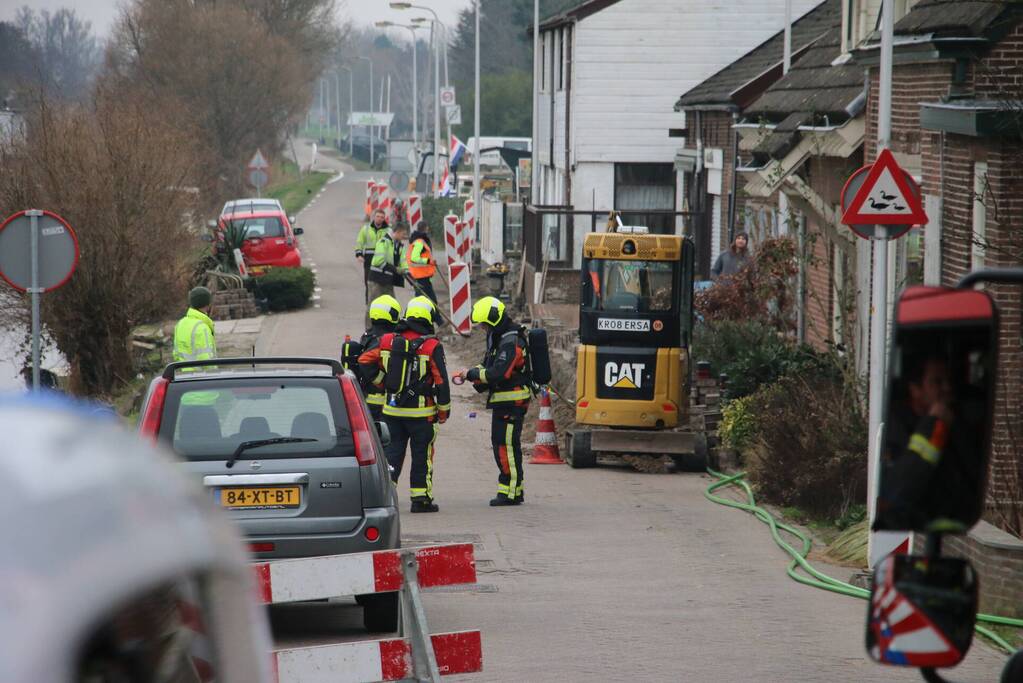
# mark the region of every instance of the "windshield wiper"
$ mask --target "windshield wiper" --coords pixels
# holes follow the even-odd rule
[[[319,441],[318,439],[301,437],[278,437],[265,439],[248,441],[239,444],[226,463],[226,468],[232,468],[239,457],[245,451],[251,449],[269,445],[311,442]]]

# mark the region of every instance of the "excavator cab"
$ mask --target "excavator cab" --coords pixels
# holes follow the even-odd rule
[[[693,316],[694,245],[690,239],[674,235],[652,235],[644,228],[629,227],[612,220],[608,232],[591,233],[585,237],[581,273],[579,345],[577,353],[577,380],[576,429],[570,433],[567,451],[570,464],[577,468],[594,465],[598,453],[666,455],[680,456],[692,453],[693,438],[674,430],[689,427],[689,353]]]

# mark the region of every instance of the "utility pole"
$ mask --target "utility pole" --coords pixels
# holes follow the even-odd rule
[[[534,0],[533,43],[533,118],[531,148],[531,186],[530,201],[535,204],[539,196],[538,177],[537,150],[539,131],[539,92],[542,85],[540,79],[541,72],[540,67],[540,40],[539,23],[540,19],[539,0]]]
[[[480,201],[480,186],[481,182],[480,173],[480,153],[482,147],[480,133],[480,28],[480,0],[475,0],[475,57],[474,80],[474,132],[476,143],[473,158],[473,196],[475,220],[475,234],[472,239],[479,244],[480,219],[482,212]],[[472,259],[472,253],[468,257]]]
[[[887,324],[888,302],[888,227],[877,225],[873,242],[873,268],[869,390],[868,512],[870,521],[874,520],[881,446],[882,415],[886,377]],[[890,146],[892,107],[894,0],[883,0],[882,9],[877,135],[877,153]],[[868,541],[868,557],[871,568],[892,551],[897,543],[896,538],[904,538],[903,534],[876,532],[870,534]]]

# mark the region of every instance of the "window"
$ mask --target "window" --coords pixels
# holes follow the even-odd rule
[[[119,606],[99,624],[87,638],[77,660],[75,678],[76,683],[119,683],[123,681],[218,681],[213,642],[206,633],[207,622],[200,584],[193,579],[155,588]]]
[[[987,241],[986,228],[986,200],[988,185],[987,175],[988,171],[988,166],[986,162],[975,162],[974,167],[972,225],[972,252],[971,265],[973,270],[984,267]]]
[[[664,211],[673,211],[675,206],[676,175],[673,164],[641,163],[615,165],[615,191],[614,208],[623,212],[623,221],[627,224],[647,226],[652,233],[671,234],[675,231],[673,216],[644,213],[649,210]]]
[[[245,230],[245,239],[273,237],[284,237],[285,233],[282,221],[277,217],[261,217],[257,218],[234,219],[231,222],[236,228]]]
[[[560,29],[558,33],[559,48],[558,49],[559,60],[558,73],[558,90],[560,91],[564,90],[565,72],[567,66],[567,62],[565,48],[565,29]]]
[[[625,313],[630,312],[635,313],[673,310],[676,262],[664,261],[614,260],[595,259],[588,262],[583,298],[584,306],[590,310]]]
[[[540,92],[548,92],[548,73],[549,71],[547,62],[549,33],[541,35],[540,46],[541,53],[540,58]]]
[[[350,454],[352,443],[346,424],[336,425],[334,405],[336,401],[322,383],[291,380],[286,384],[264,380],[230,380],[230,387],[221,382],[216,386],[200,381],[186,381],[172,386],[175,414],[166,416],[173,449],[179,454],[192,461],[219,460],[231,455],[241,443],[281,437],[309,438],[314,441],[271,445],[259,449],[260,458],[305,457],[320,455],[337,456]]]
[[[561,88],[561,51],[560,49],[562,45],[561,40],[561,32],[560,30],[552,34],[552,73],[554,81],[554,85],[559,91]]]

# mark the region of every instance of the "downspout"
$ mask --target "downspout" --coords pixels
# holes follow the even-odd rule
[[[563,64],[565,83],[565,116],[564,155],[565,178],[564,205],[572,206],[573,169],[571,163],[571,146],[570,142],[573,63],[573,44],[576,23],[572,22],[566,30],[564,45]],[[570,213],[566,218],[565,227],[565,242],[569,269],[575,267],[574,223],[574,218]]]
[[[733,138],[732,173],[728,212],[728,241],[729,245],[734,241],[735,233],[735,220],[737,208],[737,170],[739,158],[739,135],[734,125],[738,123],[739,119],[739,111],[733,112],[733,126],[731,130]]]
[[[797,244],[798,253],[797,290],[797,305],[796,309],[797,317],[797,341],[801,344],[805,343],[805,329],[806,273],[806,256],[805,252],[806,244],[806,214],[800,210],[798,221]]]
[[[700,238],[696,245],[697,260],[702,259],[701,254],[703,250],[702,239],[703,226],[701,222],[706,220],[703,210],[705,202],[705,191],[703,182],[704,162],[704,144],[702,126],[702,113],[698,108],[695,112],[696,134],[696,148],[697,152],[696,167],[694,172],[693,195],[693,206],[695,211],[700,217],[701,224],[697,227],[701,229],[694,229],[694,237]],[[702,263],[697,263],[697,272],[702,267]],[[706,275],[709,277],[709,263]]]

